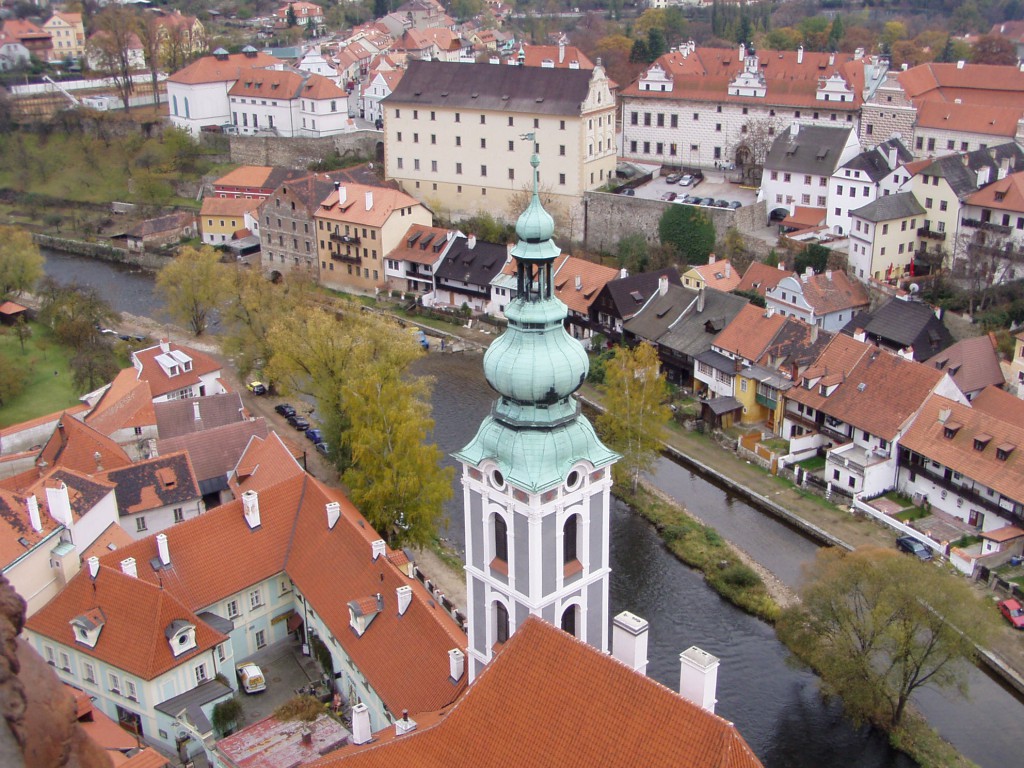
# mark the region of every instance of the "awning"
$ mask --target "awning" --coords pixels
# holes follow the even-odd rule
[[[289,633],[297,631],[304,623],[301,615],[297,613],[293,613],[288,619],[287,624],[287,629]]]

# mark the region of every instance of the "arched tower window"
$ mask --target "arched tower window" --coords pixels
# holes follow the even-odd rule
[[[508,536],[507,525],[504,519],[500,515],[494,514],[494,547],[495,559],[503,562],[507,564],[508,558]]]
[[[568,517],[565,522],[563,528],[563,564],[566,565],[578,560],[578,551],[579,523],[580,517],[577,513]]]
[[[508,612],[504,605],[499,602],[494,602],[495,631],[495,642],[499,644],[505,643],[508,640],[510,632],[509,617]]]
[[[565,609],[562,615],[560,625],[562,630],[575,637],[577,636],[577,621],[578,605],[571,605]]]

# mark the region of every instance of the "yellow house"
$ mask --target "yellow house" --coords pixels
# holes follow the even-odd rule
[[[683,274],[683,287],[694,290],[698,290],[707,287],[725,292],[729,292],[737,288],[741,281],[741,277],[733,268],[730,261],[726,259],[721,260],[711,253],[707,264],[692,267]]]
[[[52,17],[43,24],[43,29],[51,34],[52,44],[50,55],[50,63],[59,62],[71,59],[77,60],[83,58],[85,51],[85,32],[81,14],[61,11],[54,11]]]
[[[242,230],[249,230],[249,234],[258,234],[258,209],[263,199],[208,197],[204,198],[200,214],[200,230],[203,244],[215,246],[223,244],[232,240]]]

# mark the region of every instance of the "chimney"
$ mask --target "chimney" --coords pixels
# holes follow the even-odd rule
[[[826,269],[825,276],[826,276],[826,280],[830,282],[832,281],[832,274],[833,274],[831,269]]]
[[[977,187],[980,188],[988,184],[990,177],[990,167],[986,165],[978,169],[976,178],[977,182]]]
[[[745,60],[746,56],[746,51],[745,44],[740,41],[738,51],[738,57],[741,64]]]
[[[99,563],[99,558],[96,556],[92,556],[87,559],[89,574],[91,579],[95,579],[98,573]]]
[[[558,59],[559,63],[563,63],[565,54],[565,36],[560,37],[558,44]]]
[[[575,275],[575,287],[576,291],[581,291],[582,287],[582,275]]]
[[[855,341],[866,342],[866,331],[861,328],[857,328],[854,332],[853,337]]]
[[[408,714],[408,710],[403,710],[402,714],[402,718],[395,723],[396,736],[402,736],[415,730],[417,726],[417,723],[409,718]]]
[[[341,185],[339,181],[335,181],[334,183],[333,181],[334,188],[336,192],[339,192],[340,190]]]
[[[368,709],[366,703],[360,703],[353,706],[351,714],[352,720],[352,730],[350,738],[351,743],[357,745],[365,744],[371,740],[370,723],[370,719]]]
[[[628,277],[628,271],[627,269],[623,267],[624,268],[620,268],[619,275],[619,279],[623,279],[627,277]]]
[[[301,742],[305,745],[312,745],[312,730],[307,726],[303,726],[300,732]]]
[[[697,312],[701,314],[704,310],[705,304],[705,291],[703,286],[698,290],[697,305]]]
[[[37,497],[33,493],[26,498],[26,505],[31,527],[37,533],[42,532],[42,526]]]
[[[934,313],[937,319],[942,320],[944,312],[943,308],[940,306],[936,306],[934,309]]]
[[[156,540],[160,561],[163,566],[170,566],[170,557],[167,536],[163,532],[156,535]]]
[[[332,530],[340,517],[340,502],[330,502],[325,505],[329,530]]]
[[[642,675],[646,674],[649,625],[647,621],[627,611],[623,611],[613,618],[612,656]]]
[[[170,352],[170,346],[168,340],[161,340],[159,344],[162,353],[166,354]]]
[[[958,70],[962,70],[963,69],[965,65],[965,61],[963,60],[958,60],[956,64]]]
[[[730,262],[726,262],[724,272],[726,279],[731,278],[731,264]]]
[[[913,348],[909,346],[902,348],[896,352],[897,356],[901,357],[909,361],[913,361],[914,357],[913,358],[914,353]]]
[[[469,234],[467,238],[467,248],[470,250],[474,249],[477,241],[477,237],[473,234]]]
[[[386,548],[385,542],[382,538],[371,542],[372,554],[372,559],[375,561],[381,556],[385,554]]]
[[[785,264],[781,261],[777,264],[777,268],[781,271],[785,271],[786,269]]]
[[[834,66],[835,62],[835,54],[834,52],[830,52],[828,62],[828,66]]]
[[[708,264],[711,265],[715,263],[716,261],[716,256],[714,253],[710,253],[708,259]]]
[[[372,191],[365,191],[365,206],[367,211],[372,210],[373,206],[373,195]]]
[[[663,275],[659,277],[658,288],[659,295],[663,296],[667,294],[668,284],[668,277]]]
[[[1004,179],[1009,173],[1009,158],[1004,157],[1000,161],[999,168],[997,174],[997,179],[1000,180]]]
[[[898,155],[897,150],[895,146],[890,146],[887,150],[887,164],[890,170],[894,170],[897,166],[898,160]]]
[[[405,614],[412,600],[412,588],[408,585],[404,585],[396,588],[396,593],[398,605],[398,612],[400,616]]]
[[[449,650],[450,677],[455,681],[459,681],[464,673],[465,665],[465,655],[459,648]]]
[[[382,594],[378,592],[375,595],[376,604],[376,608],[378,613],[382,612],[384,608],[384,602]]]
[[[795,121],[791,124],[790,131],[790,139],[792,140],[796,138],[799,134],[800,126],[799,122]]]
[[[245,520],[251,530],[260,526],[260,515],[258,499],[258,493],[254,490],[249,490],[242,493],[243,511]]]
[[[680,654],[681,669],[680,680],[680,694],[684,697],[714,715],[716,701],[717,673],[720,660],[696,646],[692,646]]]
[[[134,557],[129,557],[122,560],[120,564],[123,573],[137,579],[137,572],[136,561]]]
[[[854,52],[854,60],[858,61],[864,58],[865,50],[863,47],[857,47]]]
[[[338,195],[338,206],[344,205],[347,199],[347,189],[338,182],[335,182]]]
[[[103,472],[102,459],[102,455],[98,450],[92,455],[96,465],[96,472]]]
[[[819,334],[819,326],[816,324],[812,324],[810,334],[810,340],[812,344],[817,342]]]
[[[62,481],[59,487],[55,488],[46,488],[47,503],[51,517],[60,523],[70,528],[73,523],[72,512],[67,487]]]
[[[797,51],[797,63],[802,65],[804,56],[804,49],[802,45],[799,45]]]
[[[202,420],[200,408],[200,404],[198,400],[193,403],[194,415],[194,421],[198,422]]]

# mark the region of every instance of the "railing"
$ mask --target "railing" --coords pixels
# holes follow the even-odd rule
[[[359,237],[354,235],[345,235],[333,232],[329,236],[331,241],[343,244],[352,244],[357,245],[361,242]]]
[[[913,474],[922,476],[941,488],[957,495],[972,504],[982,507],[988,511],[1004,517],[1014,517],[1019,520],[1024,519],[1024,515],[1019,511],[1005,508],[999,505],[995,499],[996,497],[989,498],[968,487],[957,484],[951,480],[947,480],[944,475],[939,474],[919,464],[901,461],[900,468]]]
[[[332,252],[330,255],[332,260],[349,264],[360,265],[362,258],[357,254],[349,254],[343,253],[339,252]]]
[[[758,404],[773,410],[777,407],[777,400],[769,397],[760,393],[757,393],[755,399]]]
[[[984,231],[996,233],[1002,235],[1008,235],[1012,232],[1010,227],[990,222],[986,222],[974,219],[962,219],[963,227],[974,228]]]
[[[946,237],[946,233],[942,232],[934,231],[927,227],[920,227],[917,231],[918,236],[945,242]]]

